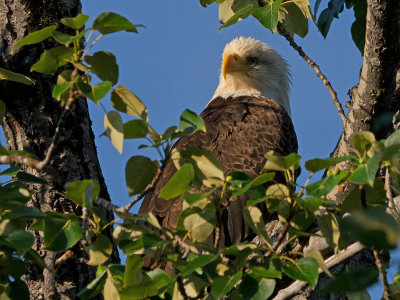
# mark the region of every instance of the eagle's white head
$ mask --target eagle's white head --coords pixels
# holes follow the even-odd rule
[[[238,37],[227,44],[223,52],[223,59],[219,84],[214,94],[213,98],[220,96],[225,97],[237,95],[249,95],[253,96],[258,95],[264,96],[273,100],[282,105],[289,114],[291,113],[289,100],[290,82],[290,75],[287,62],[272,48],[260,41],[250,38]]]

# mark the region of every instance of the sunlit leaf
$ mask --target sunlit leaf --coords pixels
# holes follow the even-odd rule
[[[113,84],[109,81],[104,81],[92,86],[88,84],[81,80],[78,80],[77,85],[78,87],[83,93],[86,97],[92,100],[97,104],[99,104],[100,100],[105,97],[110,90]]]
[[[116,110],[126,113],[135,117],[137,117],[147,121],[147,109],[137,96],[133,94],[130,90],[123,86],[119,84],[112,93],[111,99],[111,103]]]
[[[85,250],[88,254],[90,259],[89,258],[88,264],[93,266],[103,264],[109,257],[112,254],[113,246],[111,242],[107,237],[102,234],[101,234],[96,237],[96,238],[95,242],[91,245],[86,247]]]
[[[51,35],[56,41],[68,47],[69,45],[75,41],[80,40],[85,34],[88,30],[86,29],[87,30],[83,30],[74,36],[61,32],[57,31],[53,31]]]
[[[205,125],[203,119],[195,113],[189,110],[185,110],[181,115],[180,120],[180,130],[185,134],[190,134],[195,133],[195,132],[200,130],[204,132],[206,131]]]
[[[111,111],[105,115],[104,124],[106,134],[110,139],[113,145],[119,152],[120,153],[122,153],[123,143],[124,138],[123,125],[121,117],[118,112],[114,111]]]
[[[305,166],[308,171],[312,173],[315,173],[319,171],[336,165],[337,164],[350,159],[351,158],[353,158],[353,156],[344,156],[342,157],[333,157],[325,159],[321,159],[317,158],[306,161]]]
[[[97,30],[102,34],[109,34],[114,32],[123,31],[139,33],[138,32],[136,27],[144,27],[141,25],[136,25],[132,24],[129,20],[115,13],[109,12],[104,12],[99,15],[95,20],[93,24],[93,29]]]
[[[100,187],[99,183],[95,180],[91,180],[87,179],[88,180],[80,180],[68,183],[66,187],[66,192],[65,197],[70,200],[71,200],[76,204],[85,207],[92,207],[92,202],[96,199],[100,192]],[[87,199],[86,192],[89,185],[91,185],[92,194],[90,199]]]
[[[62,46],[57,47],[53,48],[44,51],[40,57],[39,61],[31,66],[31,72],[35,71],[47,75],[53,75],[58,69],[60,67],[66,64],[72,57],[73,53],[73,49]]]
[[[256,18],[262,25],[268,29],[275,32],[278,22],[278,14],[280,6],[283,0],[274,0],[276,1],[271,1],[267,3],[264,7],[254,9],[253,13],[252,11],[252,16]]]
[[[183,225],[185,229],[189,232],[189,237],[193,240],[200,242],[204,241],[213,231],[216,223],[216,214],[215,209],[211,204],[204,209],[201,210],[197,208],[192,209],[196,211],[187,216],[183,219]]]
[[[34,85],[35,83],[33,80],[26,76],[22,74],[16,73],[3,68],[0,68],[0,80],[5,80],[17,82],[22,83],[28,85]]]
[[[26,36],[15,44],[12,48],[12,53],[17,48],[25,45],[29,45],[39,43],[46,39],[50,37],[52,32],[56,30],[57,26],[54,25],[43,28],[40,30],[33,32]]]
[[[168,182],[162,189],[159,196],[166,200],[176,197],[190,190],[191,188],[191,184],[194,178],[195,173],[194,168],[191,164],[187,163],[182,166],[171,178]]]
[[[70,18],[62,18],[60,21],[62,24],[73,29],[77,30],[83,27],[88,19],[89,19],[89,16],[79,13],[76,17]]]
[[[141,282],[142,278],[141,273],[141,269],[144,263],[143,259],[141,256],[137,255],[129,255],[127,259],[125,269],[124,280],[124,284],[127,286],[131,285],[138,284]]]

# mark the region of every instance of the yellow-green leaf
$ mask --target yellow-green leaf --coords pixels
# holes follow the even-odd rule
[[[115,148],[122,154],[124,136],[123,129],[123,125],[121,117],[118,112],[114,111],[112,111],[105,115],[104,123],[105,129],[105,133],[110,139]]]
[[[28,85],[32,85],[36,83],[33,80],[26,76],[22,74],[16,73],[3,68],[0,68],[0,80],[5,80],[17,82],[22,83]]]

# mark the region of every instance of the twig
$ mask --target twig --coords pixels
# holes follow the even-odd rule
[[[309,65],[316,73],[323,83],[327,88],[332,98],[332,101],[336,107],[344,127],[346,123],[346,117],[342,106],[338,99],[336,91],[333,88],[330,82],[327,78],[322,72],[318,65],[311,58],[306,55],[301,46],[297,45],[292,36],[289,34],[281,23],[278,23],[278,31],[281,35],[285,37],[290,44]]]
[[[54,264],[54,268],[57,269],[65,262],[74,256],[74,252],[70,249],[68,249],[63,255],[56,260]]]
[[[373,253],[375,258],[375,262],[378,269],[380,273],[380,277],[384,288],[383,298],[387,300],[388,300],[392,299],[391,294],[390,287],[387,278],[387,274],[385,269],[380,258],[379,254],[377,250],[373,250]]]
[[[165,166],[165,163],[162,163],[161,167],[158,169],[156,174],[152,181],[146,188],[142,193],[137,196],[127,205],[123,207],[121,207],[122,212],[128,212],[133,206],[134,205],[144,197],[151,191],[153,190],[160,177]]]
[[[125,211],[126,210],[122,207],[117,207],[119,206],[113,204],[109,201],[103,198],[96,198],[94,201],[95,204],[109,211],[111,211],[117,213],[123,213],[127,214],[131,216],[135,216],[135,215]],[[174,242],[178,244],[184,253],[187,251],[189,251],[193,253],[198,255],[203,254],[194,246],[184,242],[179,236],[175,235],[173,237]],[[164,234],[165,233],[159,229],[161,228],[158,228],[147,222],[147,226],[151,227],[151,228],[159,231]]]
[[[221,231],[220,227],[218,224],[215,228],[215,232],[214,245],[215,248],[218,248],[219,241],[220,241],[221,234],[220,230]]]
[[[337,255],[333,255],[324,261],[328,269],[342,262],[351,257],[363,249],[365,248],[361,243],[357,242],[347,247],[347,249],[342,251]],[[278,293],[272,300],[283,300],[292,297],[300,292],[308,283],[300,280],[297,280],[285,289],[281,289]],[[324,271],[321,269],[319,269],[319,273],[322,273]]]
[[[82,233],[83,239],[86,243],[87,242],[88,224],[89,215],[89,211],[87,207],[83,207],[82,210]]]
[[[269,256],[276,251],[282,242],[285,237],[290,225],[290,220],[288,219],[287,218],[286,222],[283,227],[276,240],[273,245],[271,250],[267,251],[264,256],[267,257]]]
[[[57,141],[60,133],[60,129],[65,119],[65,117],[69,111],[75,99],[75,90],[73,84],[70,89],[69,97],[66,105],[59,118],[53,137],[52,137],[50,146],[49,146],[45,157],[42,161],[29,157],[19,154],[8,155],[4,155],[0,156],[0,164],[16,164],[21,165],[39,170],[43,169],[50,161],[53,152],[56,146]],[[78,70],[76,67],[71,74],[71,81],[73,81],[78,74]]]

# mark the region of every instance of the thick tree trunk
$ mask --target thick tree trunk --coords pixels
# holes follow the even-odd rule
[[[4,123],[4,129],[8,148],[27,151],[43,159],[55,130],[62,108],[58,102],[52,98],[51,92],[57,76],[43,76],[29,72],[30,66],[37,61],[44,48],[51,46],[51,41],[19,49],[15,55],[11,55],[11,46],[27,34],[49,25],[58,24],[61,17],[72,17],[77,15],[81,8],[79,0],[41,0],[37,1],[17,0],[0,0],[0,49],[1,57],[0,66],[16,72],[23,73],[34,79],[36,84],[31,87],[15,83],[0,82],[0,98],[6,103],[7,111]],[[74,104],[61,129],[61,135],[55,151],[48,167],[41,171],[27,170],[37,176],[46,177],[50,182],[50,186],[33,186],[38,191],[34,196],[31,204],[44,211],[73,212],[80,214],[80,209],[64,198],[64,186],[66,182],[82,179],[97,179],[101,186],[101,196],[109,200],[97,156],[86,99],[79,99]],[[74,299],[77,293],[95,277],[95,268],[87,265],[85,253],[78,244],[73,250],[74,255],[57,269],[55,276],[55,287],[52,272],[41,270],[32,265],[25,278],[31,292],[31,299]],[[35,247],[50,268],[61,254],[42,250],[42,237],[37,233]],[[118,261],[118,254],[115,250],[112,260]],[[111,219],[113,215],[105,212],[106,216]]]

